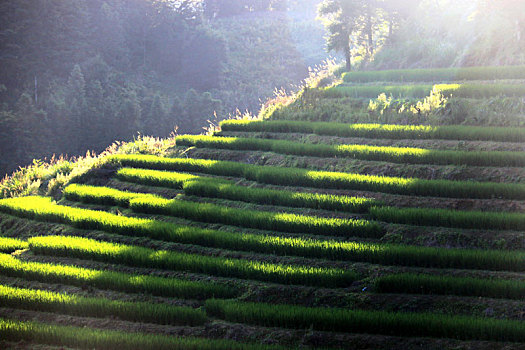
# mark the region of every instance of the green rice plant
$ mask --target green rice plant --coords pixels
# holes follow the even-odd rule
[[[279,346],[241,343],[230,340],[195,338],[186,336],[182,337],[157,335],[109,330],[97,330],[84,327],[77,327],[22,321],[14,321],[0,318],[0,337],[3,341],[20,342],[18,341],[30,342],[34,344],[41,344],[71,347],[76,349],[125,350],[197,350],[284,350],[285,348]]]
[[[83,297],[69,294],[40,290],[26,289],[0,285],[0,304],[5,307],[9,307],[47,312],[53,312],[85,317],[116,317],[120,319],[135,322],[142,322],[173,325],[200,326],[207,322],[206,314],[202,311],[189,307],[174,306],[163,304],[155,304],[144,302],[129,302],[109,300],[105,298]]]
[[[11,253],[17,250],[27,249],[28,245],[26,241],[24,241],[17,239],[4,237],[0,237],[0,253]]]
[[[453,165],[491,166],[520,167],[525,166],[525,152],[501,152],[446,151],[429,149],[401,147],[384,147],[364,145],[337,145],[307,144],[293,141],[247,138],[200,136],[190,136],[178,136],[176,140],[178,145],[237,150],[247,150],[270,151],[276,153],[303,156],[326,157],[347,157],[366,160],[391,162],[398,163]]]
[[[321,268],[305,266],[276,264],[238,259],[206,256],[186,253],[151,249],[136,246],[108,243],[85,238],[73,237],[49,236],[45,237],[34,237],[29,240],[30,249],[37,254],[74,257],[147,268],[156,268],[207,274],[218,276],[248,279],[286,284],[299,284],[337,288],[349,286],[358,276],[354,271],[332,268]]]
[[[261,204],[294,207],[300,207],[358,213],[365,213],[370,206],[381,205],[380,201],[367,198],[331,195],[325,194],[297,192],[293,191],[265,189],[236,185],[231,181],[224,180],[216,178],[198,177],[192,178],[181,182],[177,179],[171,181],[171,173],[176,179],[179,173],[154,170],[121,168],[127,172],[134,171],[134,177],[124,179],[127,181],[146,185],[161,186],[179,189],[183,189],[185,194],[202,197],[220,198],[238,201]],[[88,201],[87,196],[83,196],[81,201]],[[143,171],[148,176],[142,176]],[[100,203],[97,201],[90,201],[93,203]]]
[[[414,125],[376,124],[353,124],[322,122],[284,121],[274,121],[226,120],[221,122],[220,126],[223,131],[275,132],[284,133],[307,133],[330,136],[397,139],[436,139],[459,140],[486,141],[511,142],[525,142],[525,128],[497,127],[481,127],[460,125],[440,126]]]
[[[525,79],[525,66],[495,66],[493,67],[472,67],[450,68],[416,69],[387,70],[377,71],[358,71],[343,73],[343,80],[346,82],[362,83],[373,82],[432,82],[437,81],[441,82],[450,81],[479,80]]]
[[[300,329],[311,329],[323,331],[358,333],[381,334],[399,336],[419,336],[460,339],[465,340],[483,340],[525,342],[525,323],[520,321],[470,317],[466,316],[450,316],[441,314],[421,313],[409,313],[378,311],[352,310],[345,309],[283,305],[216,300],[208,300],[205,305],[206,311],[209,315],[232,322],[255,324],[267,327],[278,327]]]
[[[147,194],[123,191],[117,190],[112,188],[106,187],[89,186],[77,184],[71,184],[64,189],[63,193],[65,198],[72,201],[82,201],[96,204],[121,206],[125,207],[129,206],[129,201],[138,197],[146,197],[159,198],[158,196]]]
[[[525,199],[525,184],[438,180],[428,180],[409,178],[392,177],[321,171],[315,171],[304,169],[253,165],[234,162],[190,159],[165,158],[150,156],[115,156],[111,159],[120,161],[125,166],[149,167],[181,171],[193,171],[216,175],[231,176],[241,176],[257,182],[284,186],[297,186],[332,189],[371,191],[407,195],[444,197],[455,198],[486,198]]]
[[[525,214],[517,213],[493,212],[471,211],[462,211],[446,209],[414,208],[380,207],[376,206],[369,209],[370,215],[377,220],[403,224],[453,227],[471,229],[488,229],[511,230],[521,230],[525,229]]]
[[[187,174],[168,172],[162,172],[144,169],[139,170],[131,168],[122,168],[117,171],[116,177],[122,181],[146,183],[150,185],[159,186],[163,186],[178,189],[182,189],[184,183],[190,180],[199,178],[198,176]]]
[[[104,270],[97,270],[56,264],[21,261],[10,255],[0,253],[0,274],[8,276],[49,283],[58,283],[84,287],[89,286],[100,289],[118,291],[128,293],[142,293],[165,297],[193,299],[222,298],[230,298],[238,295],[238,291],[234,288],[211,282],[184,281],[179,279],[130,274]]]
[[[207,203],[200,203],[177,200],[168,200],[160,198],[148,198],[144,197],[130,200],[130,208],[134,211],[140,213],[169,215],[202,222],[219,223],[243,227],[294,233],[307,233],[331,236],[346,236],[381,237],[384,232],[381,226],[377,223],[359,219],[349,219],[329,218],[283,213],[270,212],[233,208]]]
[[[440,276],[409,273],[401,273],[382,276],[375,280],[375,287],[378,292],[383,293],[403,293],[426,294],[456,295],[463,296],[515,299],[520,300],[525,300],[525,282],[517,280],[485,279],[465,277]]]
[[[383,264],[429,267],[484,269],[495,270],[525,271],[525,253],[504,251],[484,250],[446,249],[398,245],[346,242],[341,242],[330,240],[316,240],[304,238],[290,238],[251,234],[242,234],[172,225],[167,223],[159,223],[166,229],[157,231],[153,228],[129,225],[121,227],[123,234],[131,234],[140,235],[141,229],[144,235],[183,243],[198,244],[204,246],[281,255],[290,255],[352,261],[358,261]],[[17,209],[20,215],[29,216],[38,198],[28,197],[27,200],[17,199],[5,200],[4,207],[13,202],[25,209]],[[90,211],[94,217],[100,212],[77,209],[80,216],[88,217]],[[61,207],[66,210],[75,208]]]

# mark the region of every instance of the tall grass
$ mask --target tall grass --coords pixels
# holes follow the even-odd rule
[[[451,295],[514,299],[521,300],[525,300],[525,282],[516,280],[488,279],[483,279],[466,277],[439,276],[408,273],[380,276],[375,283],[376,290],[381,293],[399,293],[432,294]]]
[[[351,86],[341,85],[320,90],[323,96],[331,98],[353,97],[354,98],[375,98],[381,94],[391,95],[395,98],[423,98],[429,95],[433,89],[438,89],[444,96],[451,97],[449,96],[464,98],[488,98],[498,96],[520,97],[525,95],[525,87],[520,84],[504,84],[500,83],[494,84],[478,84],[469,83],[465,84],[449,84],[427,85],[397,85],[389,86],[367,85],[353,85]]]
[[[205,305],[207,314],[232,322],[255,324],[268,327],[277,327],[303,329],[313,329],[323,331],[359,333],[382,334],[400,336],[416,336],[439,337],[469,340],[471,339],[482,340],[509,341],[521,342],[525,341],[525,323],[518,321],[502,320],[461,316],[450,316],[439,314],[352,310],[344,309],[313,307],[306,307],[287,305],[273,305],[261,303],[248,303],[232,301],[208,300]]]
[[[28,246],[27,242],[17,239],[12,238],[0,237],[0,253],[11,253],[17,250],[27,249],[29,247]]]
[[[117,171],[116,176],[119,179],[123,181],[136,182],[146,182],[151,185],[169,187],[177,189],[182,189],[184,183],[191,180],[198,179],[199,177],[194,175],[169,172],[164,172],[160,173],[158,171],[143,169],[139,170],[130,168],[122,168]]]
[[[176,138],[177,145],[237,150],[248,150],[269,151],[282,154],[321,157],[346,157],[367,160],[399,163],[453,165],[492,166],[517,167],[525,166],[525,152],[508,152],[496,151],[492,152],[480,151],[475,152],[457,151],[447,151],[416,148],[371,146],[365,145],[339,145],[307,144],[299,142],[251,138],[220,137],[206,136],[181,136]]]
[[[357,274],[353,271],[331,268],[320,268],[305,266],[277,264],[229,258],[215,257],[184,253],[150,249],[136,246],[108,243],[83,238],[73,237],[49,236],[45,237],[34,237],[29,240],[30,249],[38,254],[73,257],[95,260],[132,266],[165,269],[198,273],[227,277],[257,280],[285,284],[299,284],[328,287],[345,287],[349,285],[357,278]]]
[[[145,197],[158,198],[160,197],[150,194],[138,193],[119,190],[107,187],[88,186],[79,184],[72,184],[63,189],[63,194],[68,200],[75,201],[81,201],[98,204],[109,205],[115,205],[125,207],[129,206],[130,199],[131,200],[138,197]]]
[[[165,297],[193,299],[222,298],[230,298],[238,295],[238,291],[234,288],[211,282],[204,282],[186,281],[178,279],[122,273],[118,272],[97,270],[56,264],[21,261],[12,256],[0,253],[0,271],[2,275],[49,283],[58,283],[84,287],[89,286],[106,290],[112,290],[130,293],[143,293]]]
[[[525,229],[525,214],[517,213],[492,212],[472,211],[463,211],[444,209],[416,208],[406,208],[388,207],[371,207],[369,210],[371,216],[377,220],[403,224],[453,227],[471,229],[488,229],[511,230],[521,230]]]
[[[382,124],[354,124],[319,122],[287,121],[260,121],[238,120],[226,120],[221,122],[220,126],[223,131],[275,132],[284,133],[309,133],[329,136],[375,138],[396,139],[436,139],[459,140],[486,141],[513,142],[525,142],[525,128],[497,127],[482,127],[458,125],[442,126],[408,125]]]
[[[236,185],[231,181],[214,178],[200,177],[192,178],[186,181],[178,181],[176,173],[164,171],[140,169],[122,168],[119,172],[134,173],[133,178],[126,178],[122,180],[147,185],[169,187],[183,190],[185,194],[194,196],[218,198],[268,205],[272,205],[330,210],[357,213],[365,213],[369,207],[381,204],[381,202],[369,198],[342,196],[281,190],[258,188]],[[91,197],[93,203],[106,204],[102,201]],[[88,200],[87,196],[83,196],[82,201]],[[142,172],[148,174],[142,177]],[[115,201],[109,204],[117,204]]]
[[[206,315],[203,311],[187,307],[174,306],[163,304],[157,304],[142,302],[132,302],[116,301],[103,298],[83,297],[74,295],[41,290],[36,290],[0,285],[0,304],[5,307],[19,308],[45,312],[54,312],[83,317],[116,317],[120,319],[135,322],[142,322],[175,325],[197,326],[206,323],[207,319]]]
[[[190,159],[165,158],[150,156],[114,156],[112,161],[119,161],[122,165],[127,166],[182,171],[192,171],[225,176],[239,176],[262,183],[272,184],[284,186],[298,186],[333,189],[372,191],[406,195],[429,196],[456,198],[486,198],[525,199],[525,184],[519,184],[463,181],[431,180],[354,174],[322,171],[313,171],[305,169],[264,166],[260,166],[234,162]]]
[[[125,350],[134,350],[138,349],[145,350],[233,350],[284,350],[285,348],[278,346],[239,343],[231,340],[209,339],[157,335],[109,330],[98,330],[82,327],[62,326],[58,325],[0,319],[0,340],[19,342],[17,341],[31,342],[35,344],[42,344],[71,347],[76,349]]]
[[[494,67],[472,67],[450,68],[418,69],[387,70],[377,71],[355,71],[342,74],[344,82],[355,82],[359,83],[372,82],[441,82],[452,81],[475,80],[490,80],[513,79],[525,79],[525,66],[498,66]]]

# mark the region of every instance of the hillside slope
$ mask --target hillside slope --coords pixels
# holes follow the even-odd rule
[[[505,80],[505,69],[499,70],[488,85],[485,76],[494,69],[481,68],[474,74],[460,70],[451,81],[446,72],[417,71],[407,83],[405,72],[389,72],[388,82],[368,72],[367,83],[356,82],[357,75],[348,74],[341,85],[307,90],[294,103],[267,109],[270,120],[233,120],[221,122],[221,130],[206,136],[183,135],[164,140],[144,138],[130,144],[116,145],[99,158],[85,158],[74,164],[62,161],[52,166],[37,166],[2,182],[0,205],[0,347],[22,348],[47,347],[150,349],[274,349],[293,348],[376,349],[523,349],[525,342],[525,129],[506,124],[521,118],[519,112],[490,128],[482,118],[474,126],[463,120],[464,125],[431,125],[431,114],[419,114],[419,123],[411,124],[404,114],[390,112],[399,124],[385,124],[385,113],[359,110],[370,93],[393,92],[420,108],[435,83],[456,84],[453,90],[440,89],[442,95],[461,92],[457,99],[477,100],[491,94],[505,100],[522,86]],[[340,114],[328,105],[356,111],[362,124],[352,124],[357,116]],[[525,79],[525,69],[518,67],[515,79]],[[305,93],[315,96],[315,104],[305,102]]]

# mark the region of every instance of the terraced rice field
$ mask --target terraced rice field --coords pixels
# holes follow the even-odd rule
[[[56,198],[33,196],[0,200],[0,336],[0,346],[121,349],[282,349],[289,348],[378,349],[524,349],[525,341],[525,154],[520,145],[525,141],[524,128],[444,127],[364,124],[358,125],[289,121],[226,121],[214,136],[180,136],[170,158],[139,154],[110,156],[104,164],[68,187]],[[440,71],[416,73],[420,76],[464,77],[480,73],[476,70],[465,72]],[[376,75],[406,82],[401,72]],[[468,152],[453,146],[454,142],[470,143]],[[371,83],[373,75],[354,78]],[[498,75],[498,70],[487,70],[486,76]],[[351,74],[344,80],[353,83]]]

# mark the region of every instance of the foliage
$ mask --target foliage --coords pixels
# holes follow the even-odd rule
[[[354,310],[315,307],[315,308],[287,305],[273,305],[262,303],[248,303],[232,301],[208,300],[205,305],[208,314],[233,322],[249,323],[269,327],[278,327],[304,329],[311,327],[316,330],[338,332],[361,333],[373,333],[400,336],[420,336],[503,341],[525,341],[525,326],[523,322],[517,321],[478,318],[463,316],[449,316],[436,314]]]
[[[0,271],[2,275],[51,283],[67,284],[82,287],[87,286],[107,290],[112,290],[130,293],[142,293],[165,297],[194,299],[219,298],[230,298],[237,295],[238,291],[230,287],[211,282],[184,281],[184,280],[143,275],[130,274],[105,270],[97,270],[71,266],[45,263],[21,261],[10,255],[0,253]]]
[[[375,282],[375,286],[378,292],[383,293],[402,293],[433,294],[452,295],[515,299],[522,300],[525,298],[525,284],[523,281],[496,279],[483,279],[468,277],[439,276],[409,273],[380,276]]]
[[[11,253],[17,250],[25,249],[29,248],[27,242],[19,240],[14,238],[0,237],[0,253]]]
[[[156,268],[207,274],[218,276],[248,279],[286,284],[298,284],[336,288],[348,286],[357,278],[356,272],[341,269],[277,264],[229,258],[205,256],[201,255],[151,249],[134,246],[101,242],[89,239],[81,238],[54,236],[46,237],[34,237],[29,240],[30,249],[38,254],[83,258],[107,262],[124,264],[131,266]]]
[[[136,322],[143,322],[163,324],[197,326],[203,324],[208,320],[204,312],[188,307],[180,307],[142,302],[133,302],[115,301],[103,298],[83,297],[61,293],[57,293],[49,291],[18,288],[0,285],[0,300],[3,306],[47,312],[57,312],[64,314],[87,317],[105,317],[110,316],[125,320]]]

